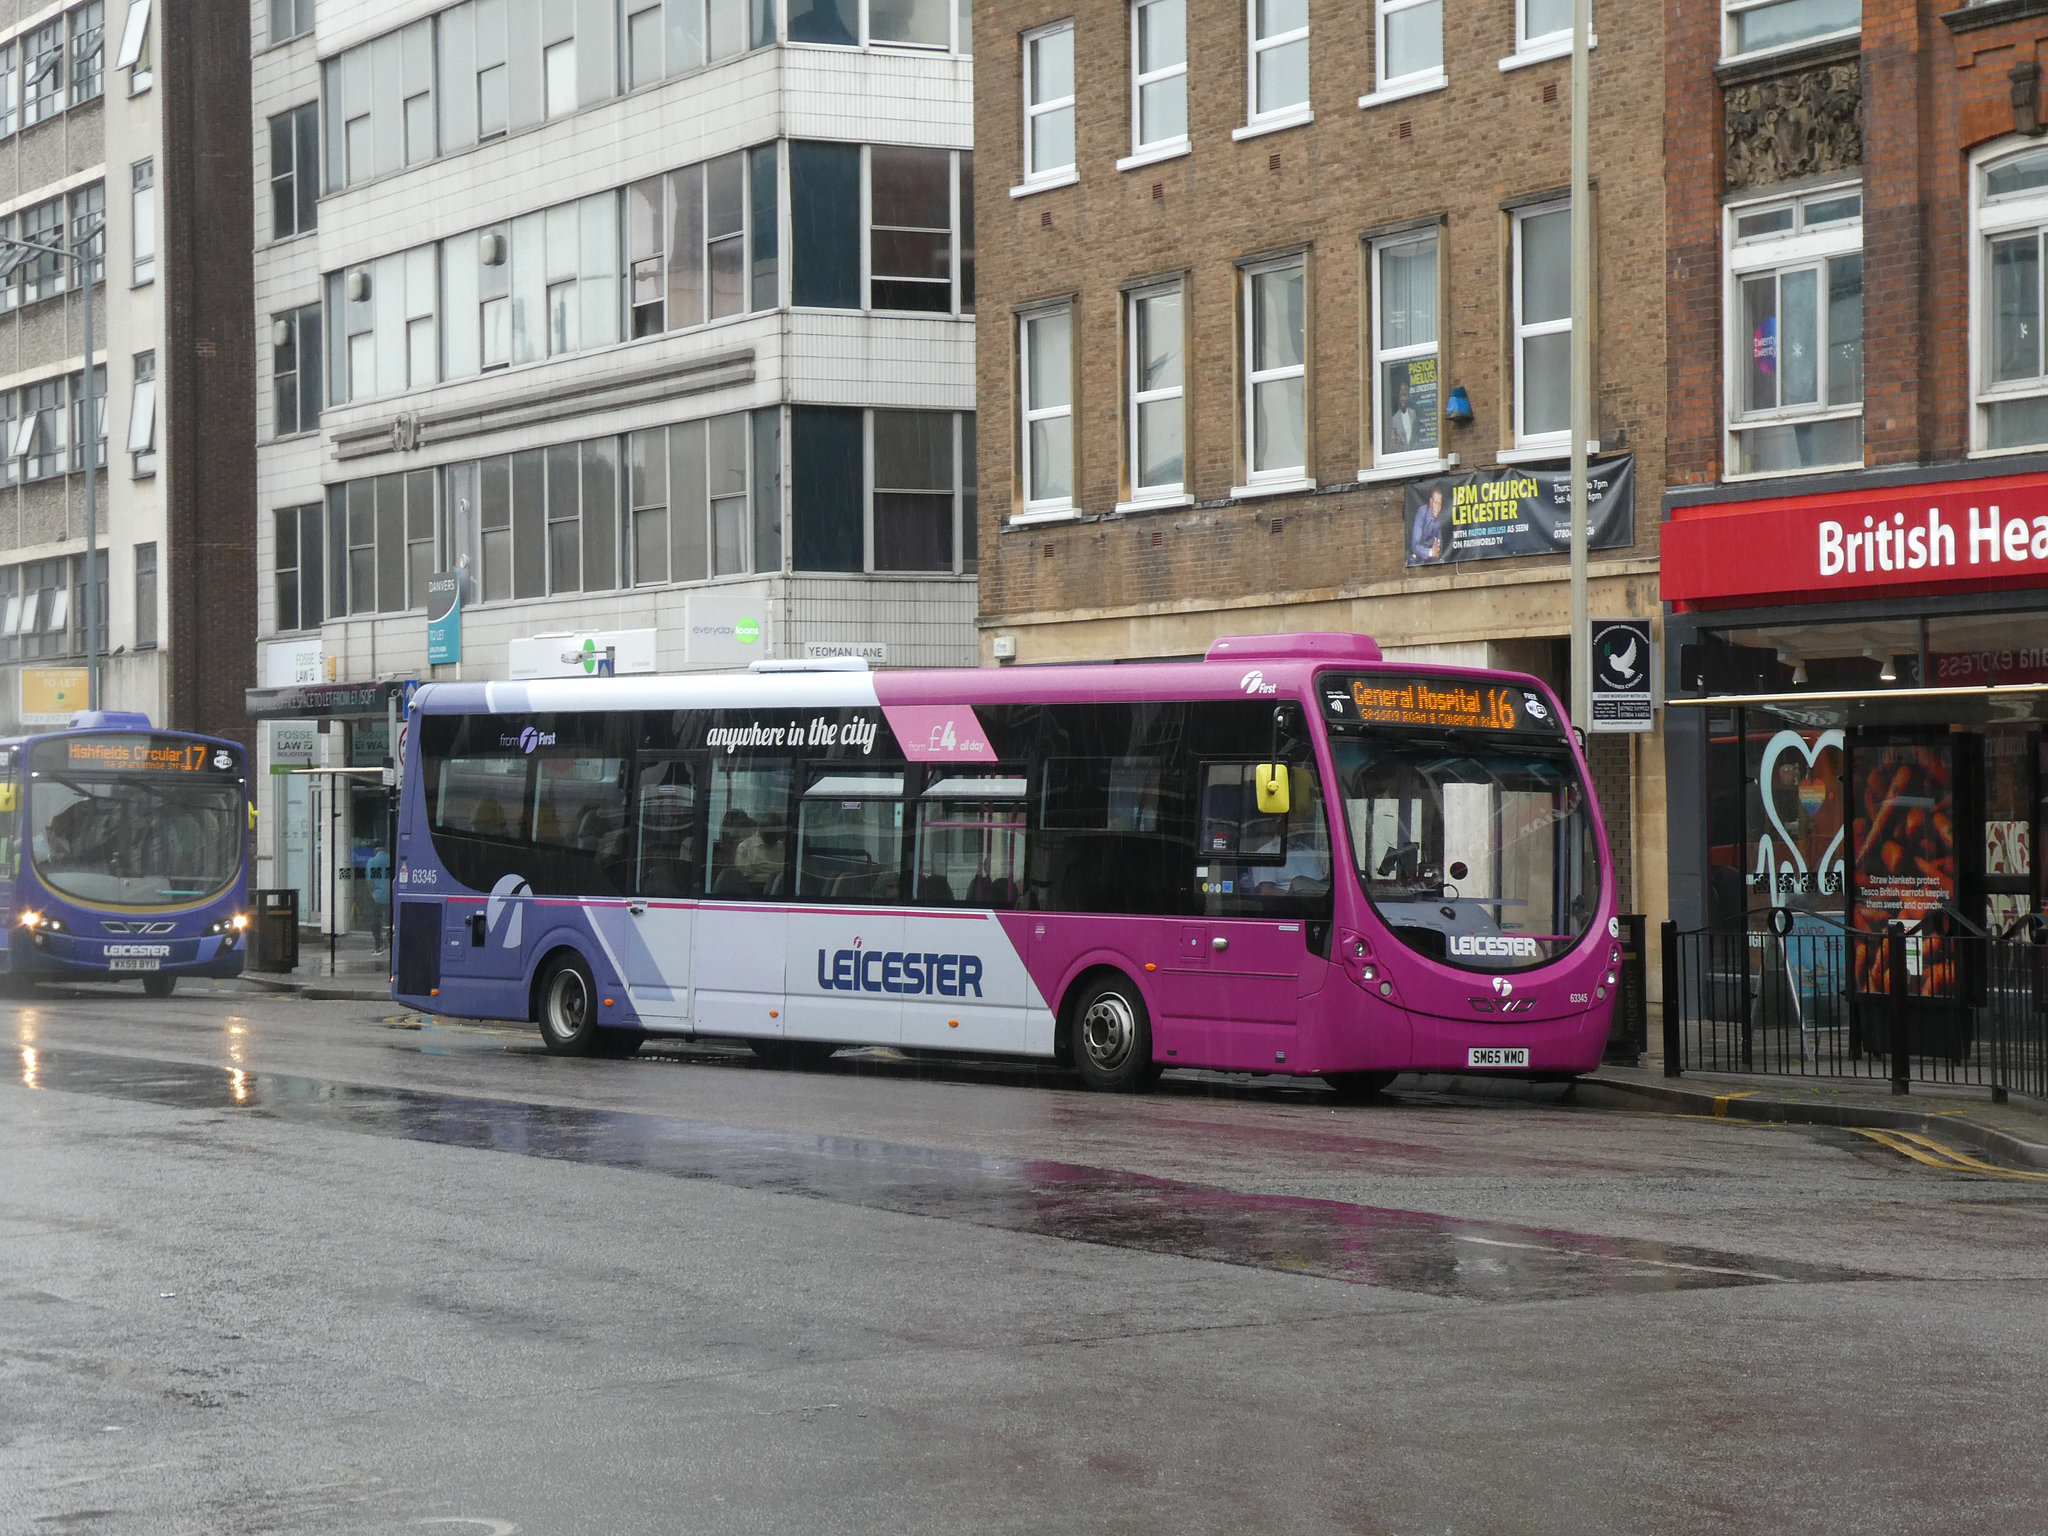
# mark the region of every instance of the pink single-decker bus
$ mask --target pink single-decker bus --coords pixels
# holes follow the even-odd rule
[[[410,712],[396,869],[396,999],[432,1014],[534,1020],[556,1054],[626,1054],[654,1035],[742,1040],[767,1059],[800,1066],[854,1045],[1058,1060],[1096,1089],[1137,1090],[1171,1067],[1321,1076],[1348,1094],[1372,1093],[1401,1071],[1569,1075],[1592,1069],[1604,1050],[1621,961],[1609,849],[1581,754],[1554,695],[1533,677],[1385,661],[1371,639],[1345,633],[1219,639],[1200,662],[869,672],[861,662],[765,663],[746,673],[422,684]]]

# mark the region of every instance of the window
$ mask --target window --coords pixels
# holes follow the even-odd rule
[[[844,309],[871,308],[945,314],[971,312],[974,300],[972,158],[971,153],[889,146],[872,147],[796,141],[790,145],[792,302],[798,306]],[[865,173],[868,222],[864,235],[861,217]]]
[[[972,50],[968,8],[951,0],[864,0],[790,0],[788,20],[789,41],[841,46],[858,46],[862,41],[882,45],[967,53]]]
[[[153,282],[156,236],[156,205],[153,160],[136,162],[131,168],[131,231],[132,285],[139,286]]]
[[[952,231],[955,222],[953,156],[948,150],[877,146],[870,151],[870,255],[873,308],[950,313],[954,307],[952,285],[954,262]]]
[[[274,568],[277,606],[276,627],[278,632],[318,628],[322,620],[324,596],[322,564],[322,506],[317,504],[279,509],[274,513],[275,543]]]
[[[269,40],[273,44],[311,32],[314,25],[314,0],[270,0],[269,23]]]
[[[284,239],[316,228],[318,188],[317,103],[310,103],[269,119],[271,157],[272,239]]]
[[[1570,216],[1568,206],[1551,205],[1513,215],[1514,395],[1515,442],[1518,447],[1556,447],[1569,452],[1571,319]]]
[[[1863,374],[1861,194],[1855,186],[1730,208],[1726,308],[1729,319],[1729,474],[1740,475],[1782,473],[1863,462]]]
[[[104,58],[103,0],[90,0],[90,3],[71,11],[68,16],[70,71],[69,105],[75,107],[101,96],[103,87]]]
[[[71,264],[49,251],[64,244],[64,199],[54,198],[29,209],[20,215],[20,237],[23,241],[46,248],[45,252],[31,256],[22,262],[17,270],[20,283],[20,302],[25,304],[48,298],[65,290]]]
[[[130,70],[130,95],[136,95],[149,89],[152,83],[152,68],[148,44],[151,0],[128,0],[116,64],[117,68]]]
[[[330,616],[405,611],[426,606],[425,583],[432,570],[436,520],[434,471],[414,470],[329,486],[326,512],[331,580],[325,609]],[[312,628],[320,622],[319,507],[283,510],[277,514],[279,627]],[[284,575],[287,544],[296,563],[297,585],[293,595],[286,592]],[[284,624],[288,610],[300,621],[295,627]],[[289,531],[286,523],[298,514]]]
[[[56,114],[62,108],[65,37],[63,19],[56,18],[24,37],[19,44],[22,62],[22,126],[28,127]]]
[[[870,412],[871,520],[869,569],[876,571],[953,573],[962,567],[956,557],[964,542],[964,523],[974,515],[971,491],[972,417],[938,412],[875,410]]]
[[[0,47],[0,136],[12,135],[19,127],[20,89],[21,81],[18,66],[19,52],[18,45],[12,42]]]
[[[1307,465],[1305,307],[1305,260],[1299,256],[1246,269],[1243,276],[1245,366],[1244,436],[1247,489],[1304,483]]]
[[[1186,0],[1141,0],[1132,6],[1132,160],[1160,157],[1185,149],[1188,143]]]
[[[694,70],[775,42],[773,8],[762,0],[663,0],[650,4],[645,0],[624,0],[625,74],[630,90]],[[801,0],[795,0],[790,13],[790,36],[797,41],[807,13]],[[851,41],[834,37],[807,39],[814,41]]]
[[[321,412],[320,307],[316,303],[275,316],[272,329],[274,406],[273,436],[282,437],[317,429]]]
[[[1066,305],[1021,316],[1018,325],[1020,390],[1023,406],[1021,426],[1021,475],[1025,514],[1066,514],[1073,511],[1074,482],[1072,308]]]
[[[330,328],[328,397],[339,403],[400,393],[435,383],[438,370],[436,339],[436,246],[422,246],[328,276],[327,322]],[[320,360],[317,351],[301,355],[298,371],[303,380],[308,360],[316,367]],[[318,403],[300,398],[300,419]]]
[[[1024,185],[1071,180],[1075,174],[1075,111],[1074,30],[1071,20],[1025,36],[1023,41],[1025,82]]]
[[[1438,341],[1438,236],[1434,233],[1383,240],[1372,246],[1373,462],[1379,465],[1437,462],[1440,411]]]
[[[1308,0],[1247,0],[1250,37],[1248,126],[1256,129],[1309,118]]]
[[[919,802],[916,847],[917,885],[912,898],[917,904],[1007,909],[1017,907],[1024,890],[1028,779],[1019,775],[948,774],[928,783]]]
[[[64,379],[51,379],[23,388],[22,409],[12,447],[14,458],[23,459],[22,478],[28,481],[40,480],[62,473],[66,462],[65,444]]]
[[[714,898],[742,898],[785,895],[787,888],[789,806],[793,788],[793,769],[787,764],[751,764],[726,755],[713,764],[708,825],[712,840],[705,893]]]
[[[70,376],[66,382],[70,403],[70,437],[72,445],[69,468],[74,471],[85,470],[88,442],[91,447],[93,468],[103,468],[106,463],[106,406],[107,374],[104,365],[92,369],[89,376],[83,371]],[[92,424],[88,432],[88,415]]]
[[[2048,444],[2048,363],[2043,356],[2043,239],[2048,236],[2048,151],[2032,149],[1991,159],[1976,168],[1973,188],[1977,234],[1973,264],[1976,400],[1975,447],[1989,452]]]
[[[1443,0],[1376,0],[1375,95],[1361,99],[1361,106],[1371,106],[1379,99],[1416,94],[1441,87],[1445,82],[1443,66]]]
[[[133,377],[129,417],[127,447],[131,457],[133,478],[143,478],[156,472],[156,383],[153,351],[135,354],[132,364]]]
[[[1573,0],[1516,0],[1517,53],[1541,52],[1547,55],[1560,49],[1569,50],[1573,21]]]
[[[797,897],[840,902],[895,902],[900,896],[904,817],[904,773],[835,765],[811,770],[809,787],[800,803],[796,847]],[[747,843],[735,861],[745,871]],[[772,884],[766,894],[777,893]]]
[[[134,614],[134,644],[136,649],[154,649],[158,642],[158,594],[157,543],[147,542],[134,546]]]
[[[97,284],[104,281],[106,246],[105,221],[105,187],[102,181],[70,193],[70,249],[86,258],[87,279]]]
[[[577,107],[576,76],[576,42],[571,38],[545,47],[543,54],[543,70],[546,98],[545,115],[551,118],[566,115]]]
[[[436,67],[434,46],[436,18],[429,17],[324,61],[328,190],[339,190],[431,158],[436,151],[435,114]],[[530,87],[537,122],[540,91],[537,24],[532,32],[534,77]],[[440,19],[445,34],[453,25],[447,11]],[[474,143],[477,136],[472,126],[462,144]],[[531,19],[537,12],[530,7],[523,12]],[[469,7],[457,7],[466,20]]]
[[[1176,282],[1134,292],[1127,297],[1126,421],[1129,503],[1182,501],[1185,488],[1184,451],[1184,332],[1182,283]]]
[[[1860,29],[1861,0],[1724,0],[1723,57],[1729,57],[1777,49],[1822,38],[1852,34]]]

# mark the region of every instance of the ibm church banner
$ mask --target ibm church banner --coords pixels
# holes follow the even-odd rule
[[[1406,564],[1410,567],[1570,551],[1570,470],[1500,467],[1412,482],[1404,495]],[[1632,545],[1635,477],[1632,454],[1588,465],[1588,544],[1596,550]]]

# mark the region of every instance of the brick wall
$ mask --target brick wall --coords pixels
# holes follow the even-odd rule
[[[1442,443],[1474,468],[1510,439],[1503,325],[1508,305],[1504,201],[1569,185],[1569,59],[1500,71],[1515,42],[1510,0],[1451,15],[1446,37],[1447,90],[1362,110],[1357,101],[1373,84],[1371,6],[1311,5],[1311,124],[1234,143],[1230,131],[1245,122],[1246,30],[1243,0],[1188,0],[1190,155],[1119,174],[1113,162],[1129,152],[1129,14],[1123,0],[1020,0],[976,7],[982,532],[983,616],[1322,590],[1403,576],[1401,486],[1357,484],[1370,447],[1361,397],[1366,380],[1362,229],[1440,216],[1447,248],[1439,309],[1443,388],[1465,387],[1478,420],[1443,432]],[[1603,2],[1593,60],[1598,432],[1638,455],[1637,557],[1654,555],[1664,463],[1662,16],[1647,0]],[[1120,500],[1119,283],[1187,270],[1190,509],[1003,532],[1013,502],[1015,340],[1011,306],[1068,292],[1076,295],[1078,506],[1094,519]],[[1238,259],[1308,245],[1310,464],[1318,494],[1233,501],[1239,450],[1236,356]],[[1020,32],[1070,15],[1076,18],[1078,185],[1011,198],[1021,175]],[[1400,614],[1390,608],[1385,638],[1403,639]]]
[[[249,9],[237,0],[196,0],[157,8],[159,88],[170,92],[165,104],[161,263],[167,280],[165,357],[158,362],[166,403],[160,418],[169,482],[167,500],[168,545],[163,561],[171,670],[166,725],[236,738],[254,746],[242,691],[255,683],[255,536],[254,357],[249,98],[250,56]]]
[[[1866,0],[1860,50],[1863,140],[1866,465],[1936,463],[1963,458],[1970,446],[1969,305],[1969,155],[1973,148],[2014,133],[2008,71],[2016,62],[2036,60],[2048,35],[2048,16],[2013,16],[2014,6],[1985,7],[1994,24],[1937,1]],[[1673,486],[1718,480],[1722,468],[1723,334],[1721,308],[1721,210],[1723,186],[1723,81],[1715,76],[1721,40],[1716,9],[1670,1],[1664,14],[1670,59],[1666,80],[1669,397],[1669,480]]]

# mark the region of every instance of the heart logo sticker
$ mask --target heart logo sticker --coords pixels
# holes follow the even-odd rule
[[[1818,870],[1808,868],[1800,844],[1784,825],[1773,789],[1780,759],[1787,751],[1796,752],[1805,766],[1797,787],[1797,799],[1805,816],[1814,817],[1825,804],[1832,786],[1820,772],[1820,757],[1826,751],[1842,752],[1845,743],[1844,732],[1838,728],[1821,732],[1810,745],[1798,731],[1787,729],[1777,733],[1766,743],[1760,764],[1759,781],[1765,813],[1797,876],[1820,877],[1799,882],[1802,889],[1825,893],[1828,874],[1836,873],[1839,891],[1840,864],[1837,857],[1844,840],[1846,826],[1839,826],[1818,860]],[[1768,847],[1759,847],[1759,873],[1774,875],[1780,870]]]

